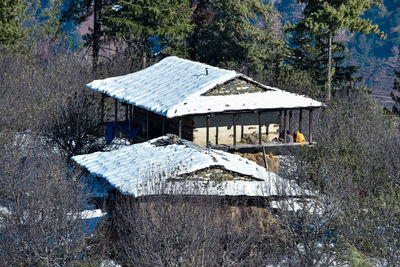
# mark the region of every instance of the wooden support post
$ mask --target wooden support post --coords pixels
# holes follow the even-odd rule
[[[215,140],[215,144],[218,144],[218,140],[219,130],[218,126],[216,126],[216,131]]]
[[[166,117],[163,116],[162,119],[162,135],[165,135],[166,133]]]
[[[241,140],[245,139],[244,138],[244,126],[245,125],[241,124]]]
[[[146,138],[148,141],[149,137],[149,112],[150,111],[146,110]]]
[[[283,128],[284,134],[284,143],[286,143],[287,135],[287,116],[288,118],[287,114],[287,110],[285,110],[284,113],[284,130]]]
[[[289,119],[288,124],[289,124],[288,128],[291,132],[293,135],[293,131],[292,133],[293,129],[292,130],[293,126],[292,120],[293,114],[292,110],[290,110],[289,113]]]
[[[118,102],[116,98],[115,100],[115,127],[117,127],[118,119]]]
[[[234,115],[233,113],[233,146],[236,146],[236,138],[237,134],[236,130],[237,118],[236,112]]]
[[[129,119],[128,114],[128,104],[129,106],[128,102],[126,105],[125,114],[125,120],[127,123]]]
[[[210,124],[209,119],[210,121],[210,116],[208,115],[206,115],[206,147],[208,147],[209,143],[209,130]]]
[[[101,94],[101,109],[100,122],[103,123],[104,121],[104,103],[105,95],[103,94]]]
[[[263,154],[264,164],[265,169],[269,170],[268,169],[268,164],[265,151],[265,147],[263,145],[262,150]]]
[[[278,122],[279,126],[280,131],[282,127],[282,110],[280,110],[279,113],[279,124]]]
[[[135,108],[132,104],[131,107],[131,124],[133,128],[134,122],[134,112]]]
[[[261,112],[258,111],[257,113],[258,119],[258,127],[259,129],[258,128],[259,141],[259,145],[262,145],[262,121]]]
[[[302,132],[303,117],[303,111],[301,108],[299,111],[299,131]]]
[[[178,133],[179,137],[182,137],[182,117],[180,117],[179,120],[179,132]]]
[[[312,114],[313,110],[311,108],[309,111],[309,142],[312,142]]]
[[[127,105],[129,106],[129,116],[128,121],[129,129],[129,133],[132,129],[132,106],[131,104]]]

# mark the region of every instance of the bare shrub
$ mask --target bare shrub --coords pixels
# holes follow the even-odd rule
[[[320,225],[329,227],[323,231],[335,232],[337,236],[337,243],[332,243],[333,251],[328,247],[321,255],[332,255],[336,262],[349,263],[349,256],[363,255],[370,263],[374,258],[385,262],[390,265],[398,265],[400,252],[398,245],[400,219],[398,199],[399,195],[400,167],[400,147],[396,144],[400,143],[400,135],[398,131],[398,120],[385,114],[368,96],[359,95],[351,100],[336,100],[327,109],[320,113],[316,121],[315,138],[319,144],[312,148],[302,150],[297,154],[300,182],[309,182],[319,193],[317,214],[310,214],[309,209],[303,208],[302,212],[303,228],[309,228],[299,232],[301,238],[307,237],[304,241],[310,243],[320,242],[318,235],[306,237],[305,232]],[[315,246],[309,253],[302,254],[307,258],[314,260],[319,248]],[[314,223],[312,218],[319,218]],[[311,233],[317,234],[318,230]]]
[[[87,232],[80,216],[84,203],[84,196],[79,184],[68,177],[67,168],[51,150],[43,149],[33,138],[25,136],[6,135],[6,132],[2,132],[0,151],[0,184],[1,188],[0,203],[2,210],[0,214],[0,260],[2,265],[9,266],[23,266],[27,265],[54,266],[76,265],[88,261],[85,257]]]
[[[267,208],[247,206],[243,204],[233,205],[226,200],[217,197],[175,196],[163,196],[134,199],[128,196],[123,196],[117,193],[109,209],[110,222],[103,233],[108,247],[112,244],[112,256],[120,263],[127,266],[247,266],[259,266],[275,260],[285,233]]]

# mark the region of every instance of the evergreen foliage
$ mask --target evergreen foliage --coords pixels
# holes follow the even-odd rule
[[[288,31],[292,30],[290,41],[292,45],[289,49],[290,53],[287,60],[287,63],[299,70],[307,72],[310,76],[314,84],[318,89],[322,93],[326,84],[326,76],[328,65],[328,55],[326,52],[326,42],[327,34],[315,34],[307,28],[296,25],[296,27],[288,27]],[[334,95],[340,93],[350,94],[350,92],[356,89],[356,85],[361,81],[360,77],[356,75],[359,67],[350,65],[346,63],[349,56],[348,50],[347,49],[343,42],[335,41],[332,44],[332,58],[333,62],[332,73],[332,83],[335,90],[331,93]]]
[[[28,31],[28,43],[31,48],[39,50],[44,53],[55,52],[56,48],[64,47],[67,43],[62,27],[61,17],[62,13],[61,9],[63,0],[55,0],[51,1],[39,0],[33,0],[28,11],[28,16],[29,16],[24,24]]]
[[[371,20],[362,18],[364,12],[374,6],[379,5],[381,1],[355,0],[342,0],[338,1],[316,0],[306,0],[300,1],[306,4],[303,14],[305,18],[295,26],[302,32],[306,29],[310,31],[314,35],[321,37],[320,40],[323,44],[322,51],[328,50],[327,65],[328,75],[326,85],[326,99],[329,100],[331,95],[331,90],[333,71],[331,71],[332,65],[332,40],[340,30],[347,30],[351,32],[359,32],[365,34],[372,33],[379,34],[381,38],[386,38],[385,34],[381,31],[379,29],[377,25],[373,24]]]
[[[113,1],[111,0],[94,0],[92,5],[92,0],[71,0],[65,5],[65,9],[61,18],[61,21],[65,22],[68,21],[73,21],[77,25],[89,19],[89,17],[93,15],[93,27],[88,29],[92,32],[85,36],[85,46],[92,47],[92,54],[93,72],[97,74],[97,67],[99,62],[99,56],[101,45],[101,38],[103,37],[102,26],[102,16],[103,6]]]
[[[235,68],[242,72],[262,80],[264,79],[263,72],[274,67],[280,66],[282,59],[282,53],[284,49],[284,43],[278,29],[280,25],[277,19],[277,15],[274,10],[272,4],[265,4],[260,0],[242,1],[227,0],[201,1],[192,0],[191,4],[194,9],[191,20],[195,26],[193,30],[184,42],[170,46],[169,53],[187,57],[191,59],[223,67]]]
[[[334,36],[336,35],[339,30],[347,29],[351,32],[358,32],[366,34],[371,33],[379,34],[382,38],[385,36],[383,32],[381,32],[376,24],[372,24],[371,20],[362,18],[364,12],[372,7],[381,4],[380,0],[369,1],[367,0],[341,0],[337,1],[317,0],[303,0],[306,5],[303,13],[305,17],[300,24],[304,24],[306,27],[314,32],[327,32]]]
[[[400,85],[398,79],[400,79],[400,73],[399,71],[395,71],[395,76],[398,78],[396,79],[394,79],[393,86],[393,90],[390,95],[391,95],[392,100],[395,102],[392,108],[392,111],[395,115],[400,116],[400,106],[399,108],[400,102]]]
[[[15,45],[22,41],[26,36],[27,31],[21,27],[26,18],[26,12],[29,5],[23,0],[2,0],[0,3],[0,45],[6,45],[10,46]]]
[[[117,43],[122,42],[130,49],[137,47],[145,60],[146,55],[151,52],[151,47],[157,43],[161,46],[167,42],[171,42],[184,37],[192,28],[189,19],[192,9],[189,8],[189,2],[186,0],[167,0],[147,1],[143,0],[137,1],[123,0],[119,0],[110,5],[106,6],[104,12],[104,32],[107,39]]]
[[[70,0],[64,2],[64,8],[63,12],[62,19],[63,22],[72,20],[72,21],[78,25],[86,20],[89,16],[93,14],[92,1],[93,0]]]

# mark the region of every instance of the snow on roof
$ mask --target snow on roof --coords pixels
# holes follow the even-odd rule
[[[109,152],[100,152],[84,155],[75,156],[71,158],[93,174],[104,178],[122,193],[137,197],[145,195],[176,194],[203,195],[222,195],[237,196],[241,195],[254,196],[302,195],[305,191],[300,189],[297,185],[286,180],[258,165],[254,162],[234,154],[202,147],[172,135],[169,135]],[[210,167],[219,167],[226,170],[254,178],[254,180],[241,180],[217,181],[201,179],[187,179],[180,175],[189,174],[199,170],[203,170]],[[167,144],[159,145],[160,141]]]
[[[254,82],[251,78],[231,70],[227,70],[196,62],[172,56],[168,57],[153,65],[140,71],[123,76],[113,77],[102,80],[96,80],[88,84],[87,87],[123,101],[170,118],[187,115],[227,111],[263,109],[321,107],[322,103],[306,97],[284,91],[257,83],[267,90],[263,93],[253,93],[237,95],[213,96],[201,96],[206,92],[218,85],[239,77]]]

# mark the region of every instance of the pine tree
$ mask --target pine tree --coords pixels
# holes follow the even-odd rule
[[[64,46],[66,40],[62,37],[65,37],[60,19],[62,14],[62,0],[54,0],[50,1],[42,0],[32,0],[31,5],[27,13],[28,17],[25,24],[28,29],[29,44],[31,48],[37,48],[36,52],[44,52],[44,55],[50,51],[54,51],[57,47]]]
[[[226,0],[191,0],[191,6],[195,9],[191,18],[195,28],[184,41],[177,45],[169,46],[171,54],[176,54],[213,65],[230,68],[234,68],[259,79],[264,79],[266,70],[273,72],[278,70],[282,61],[280,57],[282,53],[284,43],[276,26],[279,26],[276,12],[271,4],[264,4],[265,1],[255,0],[244,1]]]
[[[140,0],[135,1],[129,0],[119,0],[114,3],[105,7],[104,14],[104,32],[108,39],[112,40],[116,43],[123,42],[130,50],[134,47],[138,47],[142,56],[142,62],[144,68],[146,65],[146,59],[149,55],[152,47],[156,43],[162,46],[168,42],[173,42],[184,37],[192,28],[189,19],[193,9],[190,9],[188,0],[156,0],[152,1]]]
[[[5,46],[15,45],[19,43],[26,37],[26,31],[21,27],[26,18],[26,11],[28,7],[24,0],[0,0],[0,45]]]
[[[332,66],[332,40],[340,30],[347,30],[351,32],[359,32],[365,34],[372,33],[379,34],[381,38],[385,38],[385,34],[379,30],[378,26],[374,24],[368,19],[361,18],[364,12],[372,7],[380,4],[381,0],[334,0],[304,0],[300,2],[307,4],[303,12],[304,16],[303,20],[296,25],[299,27],[304,27],[316,34],[323,34],[327,35],[325,42],[326,46],[328,49],[328,73],[326,89],[326,100],[329,101],[331,96],[331,86],[332,74],[331,70]]]
[[[91,34],[87,35],[85,46],[92,47],[92,52],[93,72],[96,73],[99,62],[99,54],[101,46],[101,39],[103,35],[102,28],[102,13],[104,4],[109,4],[113,0],[70,0],[66,2],[65,10],[63,12],[62,21],[72,21],[78,25],[87,20],[91,16],[93,16],[93,26]]]
[[[305,71],[310,75],[315,86],[322,92],[326,83],[326,77],[328,57],[326,50],[326,45],[325,41],[327,38],[327,33],[316,34],[307,28],[296,25],[296,27],[288,27],[287,29],[292,35],[290,41],[291,45],[289,48],[290,54],[287,61],[288,64],[298,70]],[[331,73],[332,79],[332,83],[339,93],[339,91],[348,95],[349,97],[351,91],[360,80],[360,77],[354,76],[358,71],[358,67],[350,65],[344,65],[349,55],[347,48],[342,42],[334,41],[332,44],[332,51],[331,56],[334,62]]]
[[[391,93],[391,97],[394,102],[394,104],[392,108],[392,111],[395,115],[400,116],[400,85],[398,80],[396,79],[400,79],[400,72],[398,71],[394,71],[396,78],[394,79],[392,92]]]

